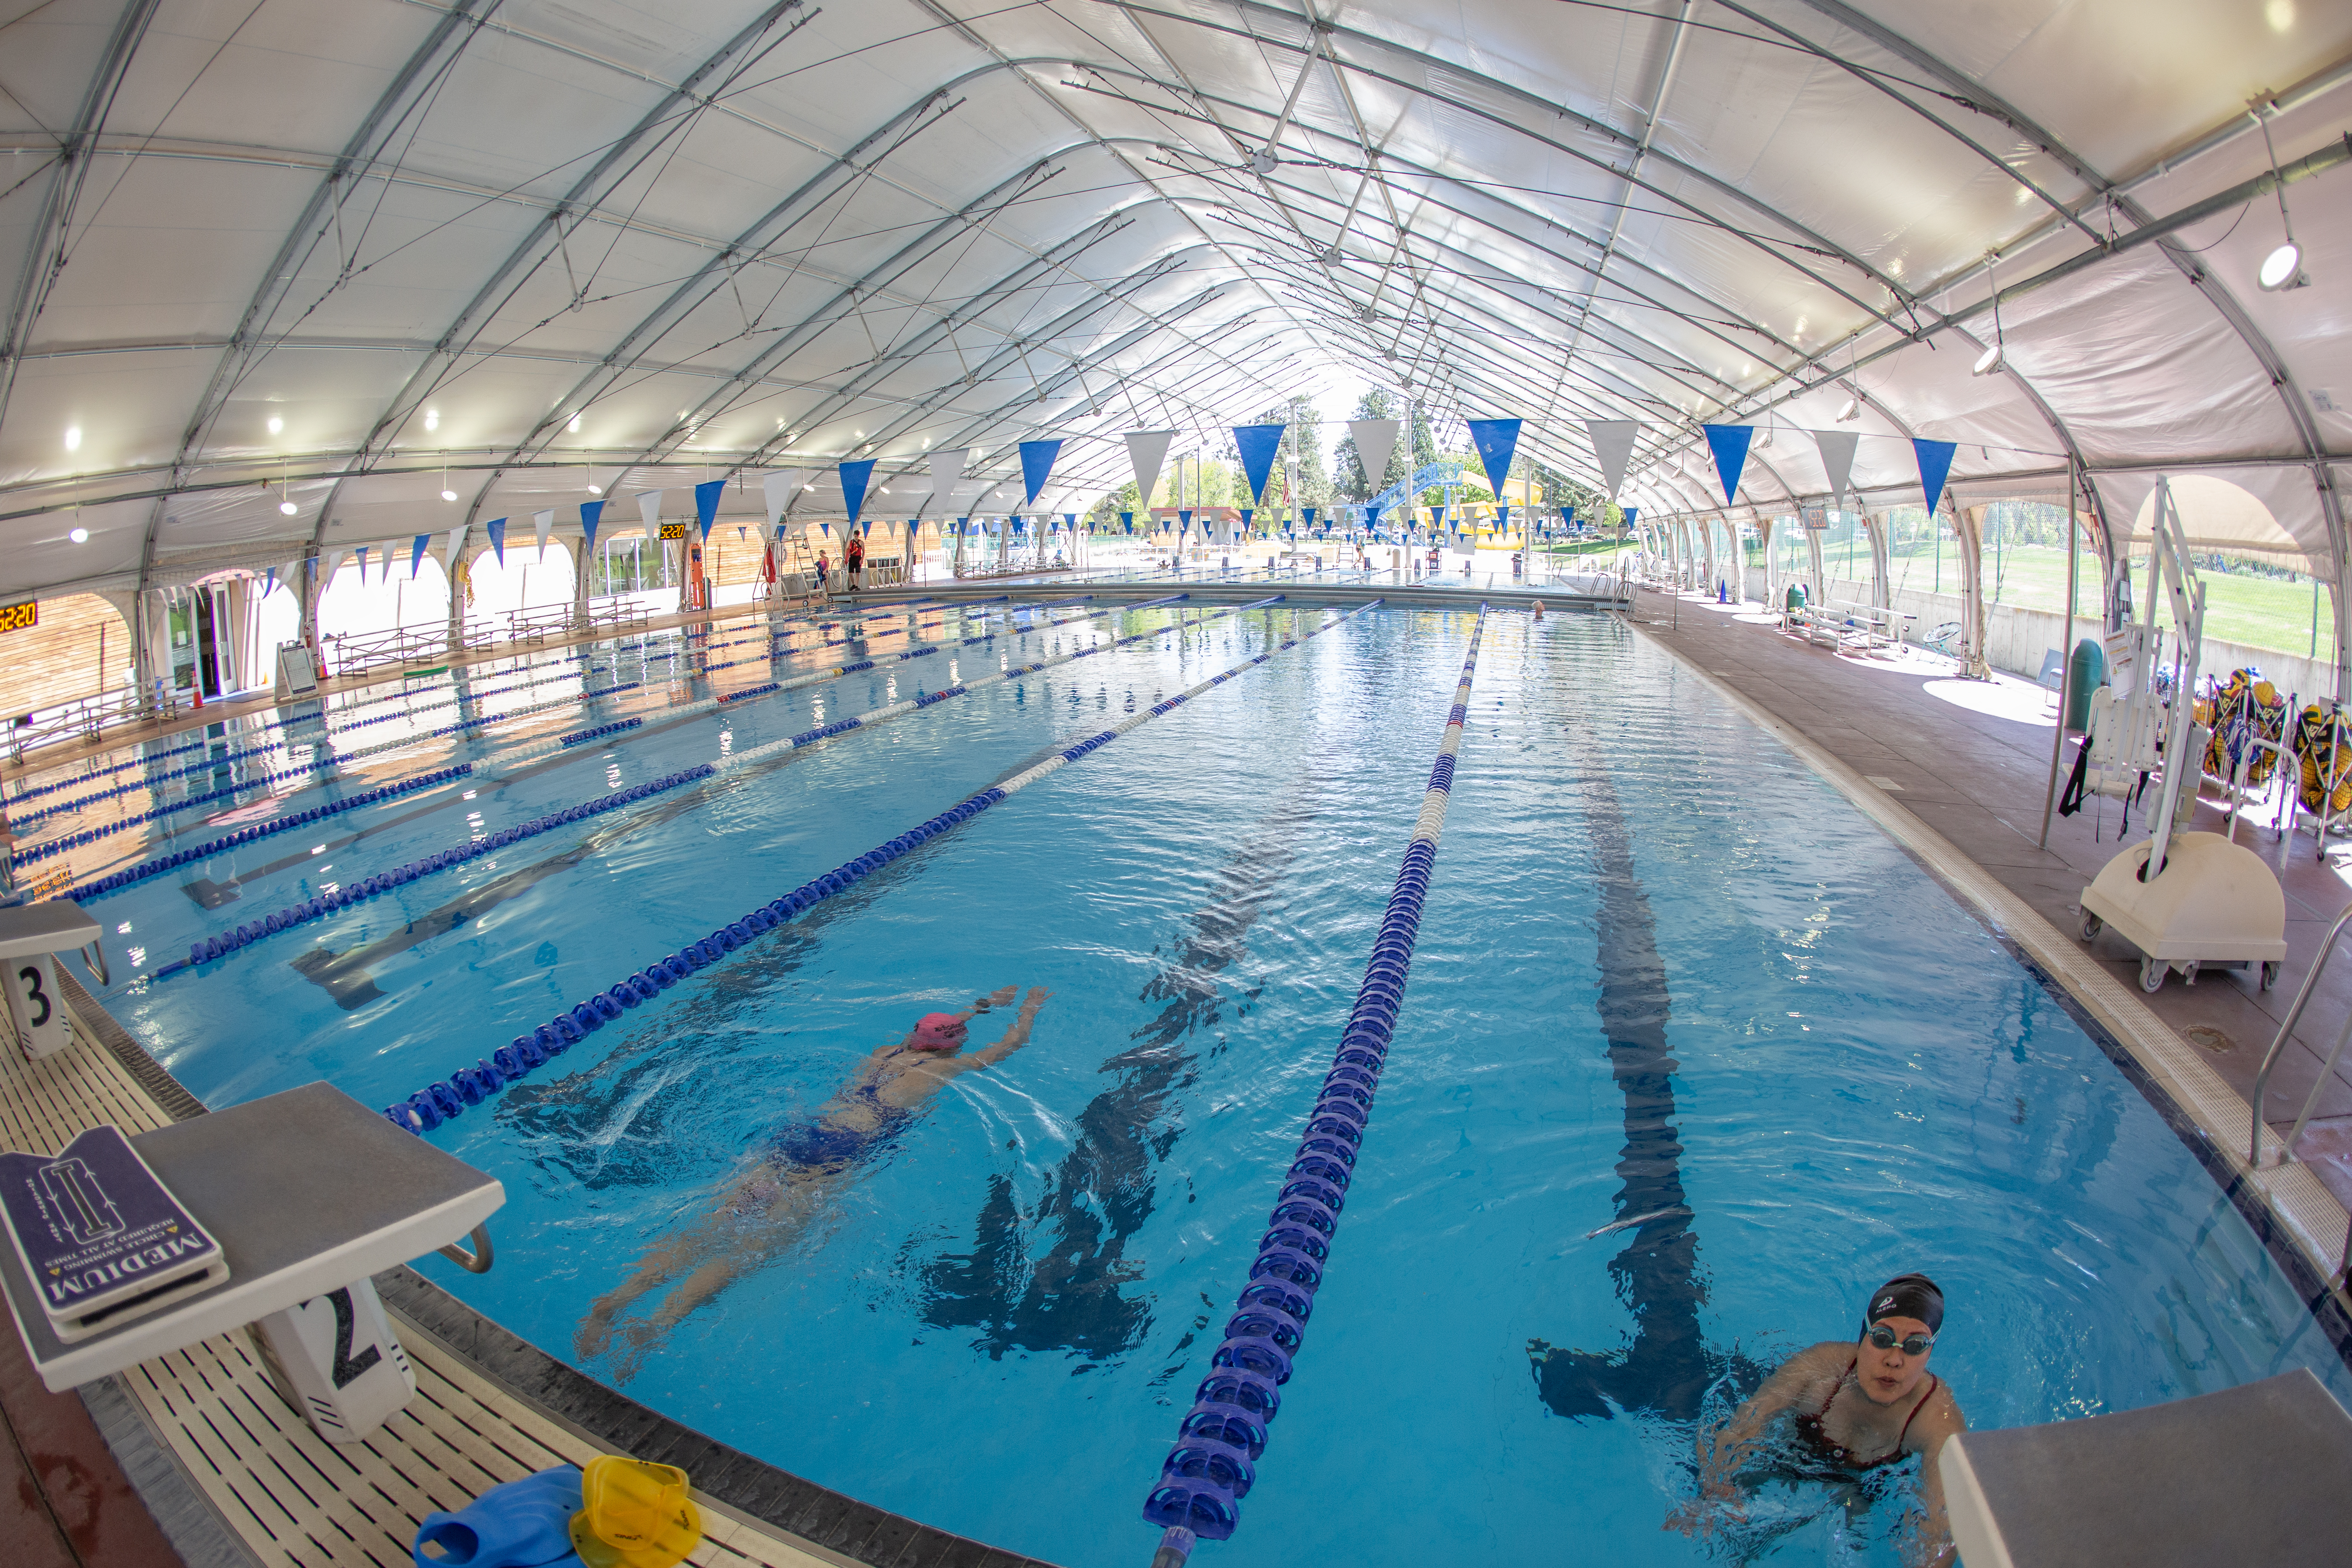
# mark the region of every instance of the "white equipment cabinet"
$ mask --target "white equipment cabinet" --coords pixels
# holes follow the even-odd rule
[[[2174,970],[2192,984],[2201,964],[2259,965],[2263,988],[2273,984],[2285,952],[2284,895],[2275,877],[2259,855],[2219,835],[2179,832],[2179,823],[2192,806],[2201,772],[2202,733],[2193,721],[2193,692],[2201,646],[2204,593],[2188,557],[2186,531],[2169,479],[2159,479],[2144,511],[2153,533],[2151,577],[2160,577],[2173,608],[2176,629],[2172,702],[2167,713],[2154,690],[2153,670],[2145,668],[2103,718],[2116,720],[2125,765],[2138,761],[2137,740],[2164,725],[2163,787],[2148,841],[2128,847],[2107,863],[2080,898],[2085,942],[2108,926],[2141,952],[2141,988],[2154,994]],[[2141,646],[2152,646],[2156,592],[2152,581],[2138,628]]]

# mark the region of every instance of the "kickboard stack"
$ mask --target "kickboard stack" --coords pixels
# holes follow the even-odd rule
[[[58,1340],[69,1344],[173,1304],[227,1280],[229,1270],[220,1247],[159,1180],[118,1127],[105,1124],[84,1132],[54,1157],[14,1152],[0,1154],[0,1218]]]

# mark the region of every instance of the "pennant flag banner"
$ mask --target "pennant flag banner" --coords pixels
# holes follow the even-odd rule
[[[1192,509],[1181,509],[1178,513],[1180,533],[1189,532],[1192,513]]]
[[[635,497],[647,540],[658,539],[659,531],[659,514],[664,491],[657,489],[640,493]]]
[[[581,521],[584,536],[583,553],[593,549],[601,517],[605,502],[600,500],[580,503]]]
[[[1132,535],[1135,530],[1133,511],[1123,511],[1119,514],[1121,522],[1127,534]]]
[[[873,458],[842,463],[837,466],[837,473],[843,493],[845,513],[852,523],[858,520],[876,464]]]
[[[1842,508],[1843,497],[1849,487],[1859,432],[1850,431],[1819,431],[1814,434],[1828,481],[1828,488]]]
[[[1630,528],[1636,523],[1639,512],[1639,507],[1623,507],[1622,510],[1625,524]]]
[[[1445,505],[1440,504],[1433,509],[1432,527],[1436,528],[1443,528],[1447,509]]]
[[[421,566],[421,563],[429,547],[430,534],[420,534],[414,537],[411,557],[411,578],[415,580]]]
[[[1749,426],[1707,424],[1703,426],[1724,491],[1727,506],[1736,503],[1736,492],[1741,479],[1755,429]]]
[[[1041,490],[1048,481],[1062,443],[1059,438],[1022,442],[1019,447],[1024,480],[1026,487],[1025,505],[1034,506]]]
[[[1473,419],[1466,422],[1474,443],[1488,478],[1490,488],[1498,500],[1502,498],[1522,425],[1521,419]]]
[[[1562,506],[1559,509],[1563,527],[1571,530],[1575,527],[1575,508],[1571,506]]]
[[[961,477],[969,458],[970,447],[933,452],[929,462],[932,483],[931,496],[920,510],[928,511],[936,507],[943,516],[954,505],[953,489]]]
[[[271,566],[266,575],[265,587],[261,598],[266,600],[274,590],[277,584],[278,572],[277,567]]]
[[[1376,491],[1384,488],[1384,477],[1397,446],[1402,421],[1394,419],[1362,419],[1349,421],[1349,435],[1355,445],[1360,463],[1371,489]]]
[[[1285,424],[1264,424],[1232,427],[1248,485],[1248,497],[1254,504],[1261,500],[1286,427]]]
[[[803,482],[804,470],[794,469],[769,473],[763,477],[762,487],[767,519],[772,524],[780,521]]]
[[[1130,431],[1125,437],[1140,505],[1147,509],[1151,505],[1160,471],[1175,431]]]
[[[1077,513],[1065,513],[1065,520],[1066,531],[1076,533],[1077,520]]]
[[[349,550],[337,548],[324,552],[320,559],[320,570],[318,581],[323,593],[324,586],[331,583],[341,565],[349,556]]]
[[[723,495],[727,481],[722,479],[705,481],[694,487],[695,503],[701,536],[706,542],[715,522],[717,508]]]
[[[1622,484],[1638,431],[1636,421],[1588,419],[1585,423],[1589,438],[1593,447],[1612,499],[1615,499]]]
[[[830,530],[829,522],[820,522],[821,537],[829,539]]]
[[[492,543],[497,559],[502,569],[504,564],[503,547],[506,531],[507,519],[503,517],[489,521],[486,525],[486,531]]]
[[[1957,449],[1957,444],[1953,442],[1914,438],[1913,442],[1927,510],[1932,516],[1943,494]]]
[[[1509,515],[1510,508],[1508,503],[1497,503],[1497,525],[1500,530],[1507,531],[1509,524]]]
[[[538,560],[543,563],[545,547],[552,523],[554,513],[552,508],[533,513],[533,520],[538,549]]]
[[[860,537],[870,537],[874,526],[870,521],[863,522]],[[859,530],[862,525],[853,524],[853,530]]]
[[[356,548],[359,578],[361,585],[364,586],[368,557],[369,546],[362,545]]]
[[[445,573],[450,574],[454,583],[454,564],[456,556],[461,550],[468,530],[467,526],[461,525],[449,531],[446,541],[444,563]]]
[[[1240,510],[1240,526],[1242,530],[1246,531],[1254,528],[1254,509],[1246,508]]]

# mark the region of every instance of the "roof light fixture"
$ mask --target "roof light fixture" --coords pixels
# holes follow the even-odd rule
[[[82,432],[79,426],[69,426],[64,434],[64,447],[68,452],[77,451],[81,442]]]
[[[268,433],[274,436],[281,433],[283,429],[283,418],[273,415],[267,422],[267,427]]]
[[[299,509],[290,500],[290,482],[288,476],[286,465],[282,458],[281,463],[281,500],[278,509],[282,515],[290,517],[296,515]]]
[[[576,413],[570,416],[566,427],[567,433],[575,434],[579,433],[581,429],[581,416]]]
[[[436,409],[427,409],[423,427],[429,432],[436,430],[439,423],[439,416]]]
[[[2284,195],[2284,181],[2280,177],[2268,121],[2258,109],[2252,110],[2263,134],[2282,218],[2284,239],[2262,262],[2257,274],[2258,286],[2264,291],[2278,292],[2309,285],[2310,279],[2302,268],[2303,255],[2293,234],[2291,217]]]
[[[586,470],[588,492],[593,496],[601,496],[604,492],[602,487],[594,480],[593,468]]]
[[[457,492],[449,487],[446,478],[446,458],[442,468],[442,479],[441,499],[446,502],[454,502],[457,500]]]
[[[1861,407],[1861,399],[1858,394],[1847,400],[1836,416],[1837,423],[1851,422],[1858,418]]]
[[[79,544],[87,542],[89,536],[88,529],[80,526],[77,526],[69,531],[68,537],[72,542]]]

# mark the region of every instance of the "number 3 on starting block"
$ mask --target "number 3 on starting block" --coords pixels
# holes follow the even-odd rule
[[[65,1048],[71,1038],[51,955],[41,953],[13,955],[0,960],[0,992],[5,992],[10,1021],[20,1047],[28,1058],[38,1059]]]
[[[260,1320],[263,1342],[310,1424],[329,1441],[349,1444],[362,1440],[409,1402],[417,1389],[414,1373],[386,1319],[372,1282],[364,1279]]]

